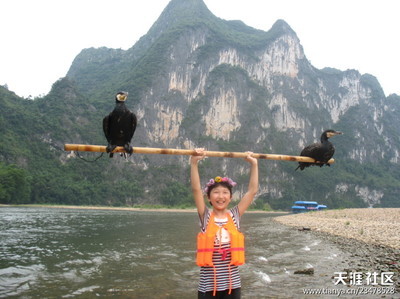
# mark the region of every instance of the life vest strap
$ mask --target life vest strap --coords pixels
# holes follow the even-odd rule
[[[231,270],[231,266],[229,263],[229,290],[228,295],[231,295],[232,289],[232,275]]]
[[[197,252],[209,252],[213,251],[220,253],[222,256],[222,260],[225,260],[227,256],[229,250],[230,251],[244,251],[244,248],[242,247],[235,247],[233,248],[227,248],[223,249],[221,248],[217,249],[213,248],[208,248],[198,249]]]
[[[219,251],[244,251],[244,248],[242,247],[236,247],[238,248],[233,248],[219,249],[205,248],[201,249],[197,249],[197,252],[202,252]]]
[[[235,251],[244,251],[244,248],[242,247],[237,247],[235,248],[231,248],[228,250]]]
[[[215,249],[209,248],[204,248],[202,249],[197,249],[197,252],[204,252],[217,251]]]

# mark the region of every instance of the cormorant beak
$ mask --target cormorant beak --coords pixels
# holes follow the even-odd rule
[[[329,132],[327,133],[327,137],[330,138],[334,136],[343,134],[344,133],[337,131],[333,131],[335,132]]]

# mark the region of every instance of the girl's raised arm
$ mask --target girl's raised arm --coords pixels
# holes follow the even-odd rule
[[[198,167],[198,162],[204,158],[204,149],[202,148],[197,148],[199,149],[195,149],[196,153],[200,155],[196,156],[191,156],[190,160],[191,170],[191,185],[195,203],[200,217],[202,218],[204,216],[205,208],[205,204],[202,191]]]
[[[258,161],[257,159],[252,157],[253,152],[247,152],[247,157],[244,159],[251,164],[250,177],[249,181],[248,190],[239,203],[238,206],[240,217],[245,212],[253,201],[255,196],[258,191]]]

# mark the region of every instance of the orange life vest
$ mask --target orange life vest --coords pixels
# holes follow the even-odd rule
[[[198,233],[197,240],[197,251],[196,262],[198,266],[206,266],[213,267],[214,265],[212,260],[213,252],[216,251],[222,254],[222,258],[224,260],[229,250],[231,253],[231,260],[230,265],[234,265],[236,266],[241,265],[245,263],[244,244],[244,235],[237,229],[235,224],[230,214],[227,212],[228,223],[222,226],[222,227],[215,224],[214,215],[212,212],[205,232]],[[223,227],[229,232],[231,245],[229,249],[215,249],[214,244],[216,236],[221,230]],[[221,247],[221,241],[220,244]]]

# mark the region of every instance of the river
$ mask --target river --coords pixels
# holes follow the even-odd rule
[[[98,297],[139,298],[197,298],[197,289],[199,270],[195,263],[195,242],[198,229],[198,218],[196,213],[145,211],[98,210],[25,207],[0,207],[0,298],[94,298]],[[303,294],[303,288],[337,288],[333,281],[334,272],[341,271],[346,267],[347,255],[332,244],[328,244],[314,236],[281,225],[271,220],[277,214],[255,213],[246,213],[242,218],[242,230],[246,237],[246,264],[240,267],[242,282],[242,298],[314,298]],[[312,267],[316,270],[314,275],[296,275],[293,271]]]

